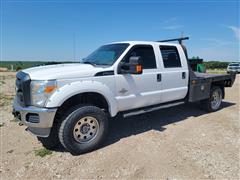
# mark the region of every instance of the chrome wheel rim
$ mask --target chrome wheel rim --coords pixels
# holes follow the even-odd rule
[[[220,90],[215,90],[212,95],[212,99],[211,104],[212,109],[216,110],[217,109],[218,109],[221,104],[222,98],[222,96],[220,92],[218,91]]]
[[[81,118],[75,125],[73,131],[74,138],[77,142],[82,143],[87,143],[93,140],[96,136],[99,130],[99,126],[98,122],[96,118],[89,116],[88,116]]]

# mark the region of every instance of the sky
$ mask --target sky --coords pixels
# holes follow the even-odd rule
[[[112,42],[130,40],[148,40],[153,41],[179,37],[183,34],[185,36],[189,36],[191,39],[185,42],[190,57],[197,56],[205,60],[236,61],[240,61],[240,49],[239,45],[240,41],[240,5],[239,1],[224,0],[226,1],[204,0],[195,1],[185,0],[180,1],[168,0],[159,1],[153,0],[146,1],[140,0],[104,1],[89,0],[77,1],[71,0],[59,1],[53,0],[49,1],[43,0],[42,1],[26,0],[19,1],[15,0],[0,0],[1,28],[1,60],[32,61],[38,60],[51,61],[78,61],[86,56],[101,45]]]

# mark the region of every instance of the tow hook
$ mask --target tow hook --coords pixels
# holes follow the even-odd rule
[[[21,122],[19,122],[19,126],[23,126],[24,124]]]

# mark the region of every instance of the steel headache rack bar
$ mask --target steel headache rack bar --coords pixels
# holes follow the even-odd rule
[[[180,45],[181,44],[182,44],[183,39],[184,40],[188,40],[190,38],[188,37],[183,37],[179,38],[171,39],[156,41],[159,42],[165,42],[178,41]]]

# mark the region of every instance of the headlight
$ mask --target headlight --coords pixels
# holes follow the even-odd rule
[[[50,80],[48,81],[31,81],[31,104],[35,106],[43,107],[45,104],[50,95],[56,90],[57,86],[57,84],[56,80]]]

